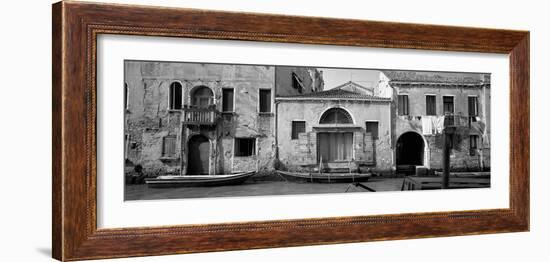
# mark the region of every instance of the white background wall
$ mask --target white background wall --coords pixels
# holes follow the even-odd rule
[[[358,260],[369,261],[548,261],[549,255],[545,249],[550,241],[550,212],[548,208],[550,179],[544,164],[548,158],[549,141],[545,131],[548,126],[546,119],[548,110],[546,106],[550,92],[544,81],[549,68],[550,28],[546,25],[549,21],[545,1],[476,1],[472,0],[454,1],[423,1],[389,0],[372,2],[343,0],[333,1],[304,0],[300,1],[283,0],[253,1],[239,0],[227,1],[215,0],[189,1],[103,0],[109,2],[148,4],[226,10],[304,15],[424,23],[531,30],[531,142],[531,233],[521,233],[395,241],[292,248],[285,248],[129,259],[122,261],[281,261],[293,259],[323,261]],[[29,1],[8,1],[3,4],[0,13],[2,38],[0,52],[1,79],[0,108],[0,173],[3,179],[0,188],[1,213],[0,220],[1,261],[48,261],[51,254],[51,44],[51,1]],[[495,112],[495,118],[504,112]]]

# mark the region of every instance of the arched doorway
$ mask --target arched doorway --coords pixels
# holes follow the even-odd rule
[[[339,162],[347,163],[353,159],[353,132],[346,128],[345,125],[353,124],[353,119],[347,111],[341,108],[331,108],[324,112],[320,118],[319,124],[321,125],[320,128],[327,127],[327,130],[318,132],[317,136],[318,142],[318,162],[322,163]],[[338,126],[341,124],[345,126]]]
[[[210,144],[209,139],[202,135],[195,135],[189,140],[188,145],[188,163],[187,174],[194,175],[209,174],[209,164],[210,148]]]
[[[421,135],[415,132],[406,132],[399,137],[396,144],[396,160],[398,172],[409,173],[413,173],[414,175],[415,166],[424,165],[424,141]]]
[[[205,86],[200,86],[195,88],[192,92],[191,97],[191,105],[197,107],[205,108],[213,104],[213,93],[211,89]]]

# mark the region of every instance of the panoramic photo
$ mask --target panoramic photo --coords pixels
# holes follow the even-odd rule
[[[124,201],[142,200],[253,196],[272,195],[401,191],[449,189],[490,188],[490,94],[491,76],[487,73],[370,69],[325,68],[320,67],[124,60]]]

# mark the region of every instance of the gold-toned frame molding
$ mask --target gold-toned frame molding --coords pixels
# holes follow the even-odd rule
[[[529,31],[519,31],[337,19],[211,11],[188,9],[89,3],[65,1],[53,4],[52,87],[52,113],[53,231],[52,235],[53,257],[62,261],[168,254],[339,243],[525,231],[529,231]],[[343,217],[194,225],[109,229],[98,229],[96,224],[97,192],[96,175],[96,44],[98,34],[136,35],[276,42],[432,50],[495,53],[509,54],[510,60],[510,207],[506,209]]]

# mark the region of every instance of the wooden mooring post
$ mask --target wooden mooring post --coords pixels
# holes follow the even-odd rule
[[[442,183],[441,188],[443,189],[447,189],[449,188],[450,174],[450,154],[452,147],[452,143],[453,135],[455,132],[455,127],[445,127],[445,128],[443,132],[444,139],[443,148],[443,170]]]

